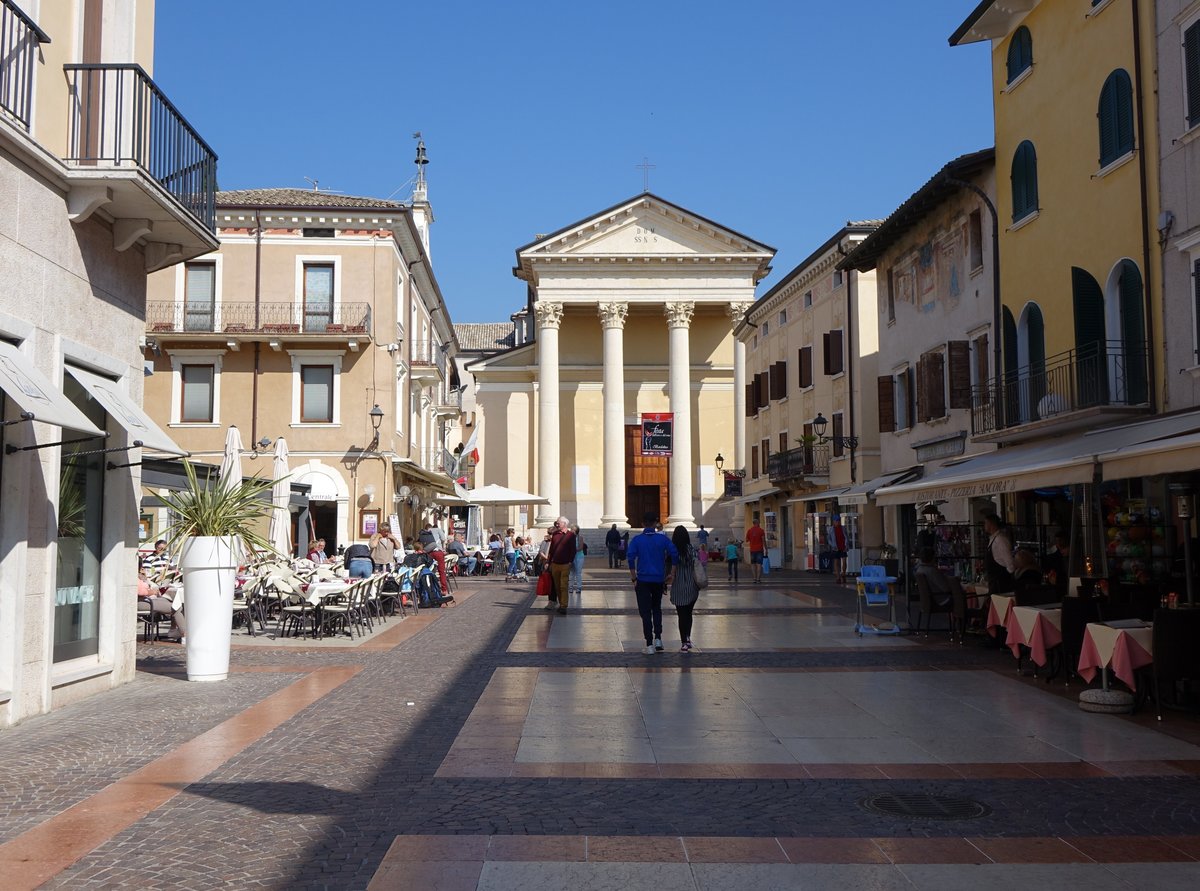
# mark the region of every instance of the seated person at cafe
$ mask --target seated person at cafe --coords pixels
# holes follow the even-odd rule
[[[1017,549],[1014,553],[1014,561],[1015,567],[1013,573],[1014,585],[1013,589],[1017,594],[1040,587],[1043,582],[1042,573],[1035,554],[1032,550],[1023,547]]]
[[[447,552],[457,555],[463,572],[467,574],[473,574],[478,563],[478,559],[476,556],[469,554],[464,543],[458,539],[457,534],[451,533],[449,542],[446,548]]]
[[[180,612],[176,612],[173,607],[173,599],[160,595],[158,586],[151,583],[144,568],[138,572],[137,596],[140,601],[145,601],[150,607],[152,613],[164,616],[171,616],[171,626],[166,638],[172,640],[182,640],[186,632],[185,616]]]
[[[924,580],[936,605],[943,608],[952,603],[956,579],[946,575],[936,564],[934,548],[928,546],[921,549],[918,556],[919,563],[915,572],[916,578]]]
[[[141,567],[145,572],[148,580],[152,583],[165,583],[173,570],[173,563],[167,549],[167,541],[160,539],[155,542],[155,548],[154,553],[143,558]]]
[[[417,570],[416,579],[413,585],[420,608],[436,608],[455,599],[451,596],[443,596],[434,559],[426,552],[419,541],[413,551],[404,558],[403,565]]]

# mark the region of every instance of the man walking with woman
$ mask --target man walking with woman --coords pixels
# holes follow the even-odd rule
[[[646,655],[663,651],[661,602],[665,587],[670,585],[673,580],[674,566],[680,559],[679,551],[670,538],[655,529],[657,514],[648,511],[643,518],[645,528],[643,532],[630,540],[626,556],[635,590],[639,612],[642,621]]]
[[[670,589],[670,601],[676,607],[681,643],[680,653],[691,653],[693,646],[690,638],[693,622],[693,610],[699,595],[699,585],[696,575],[698,552],[691,545],[689,533],[683,525],[678,525],[674,531],[672,541],[679,555],[678,564]]]

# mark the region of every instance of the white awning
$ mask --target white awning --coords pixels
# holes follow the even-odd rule
[[[749,504],[774,495],[778,494],[783,490],[773,487],[761,491],[731,499],[727,503],[733,506],[737,506]]]
[[[880,506],[1003,494],[1045,487],[1053,487],[1092,482],[1096,463],[1109,464],[1108,479],[1166,472],[1176,459],[1165,458],[1168,452],[1186,453],[1185,435],[1200,432],[1200,412],[1187,412],[1088,432],[967,457],[947,464],[922,479],[878,489],[874,497]],[[1180,441],[1180,449],[1168,449],[1167,444],[1173,438]]]
[[[114,382],[98,375],[68,365],[67,370],[101,405],[110,416],[128,432],[131,442],[140,441],[143,449],[174,456],[187,457],[190,453],[178,445]]]
[[[398,457],[393,459],[393,464],[403,472],[423,481],[437,492],[447,495],[456,496],[454,482],[448,475],[429,470],[421,466],[411,459]]]
[[[839,504],[854,505],[865,505],[878,489],[888,486],[912,480],[920,474],[921,466],[914,466],[901,471],[895,471],[881,475],[867,482],[861,483],[851,487],[838,497]]]
[[[99,429],[57,388],[53,386],[37,368],[11,343],[0,340],[0,389],[34,420],[94,436],[106,436],[105,431]]]
[[[796,497],[788,499],[787,503],[791,504],[830,500],[839,498],[848,491],[848,487],[842,487],[825,490],[822,490],[811,493],[806,493]]]
[[[1119,449],[1115,452],[1101,456],[1102,474],[1105,480],[1194,471],[1200,467],[1200,433],[1190,433],[1152,441]]]

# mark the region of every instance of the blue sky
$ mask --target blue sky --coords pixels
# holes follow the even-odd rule
[[[516,247],[642,191],[641,157],[652,162],[651,191],[780,250],[762,293],[848,220],[886,216],[949,159],[993,144],[989,52],[985,44],[951,49],[946,38],[976,5],[975,0],[731,2],[706,0],[610,0],[598,3],[437,0],[430,2],[279,0],[158,0],[155,79],[218,153],[221,188],[306,187],[305,176],[347,194],[407,198],[417,129],[428,143],[430,196],[437,220],[431,235],[435,270],[455,321],[503,321],[524,302],[524,285],[510,275]]]

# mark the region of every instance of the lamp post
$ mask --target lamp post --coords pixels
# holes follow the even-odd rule
[[[812,422],[814,432],[821,444],[831,444],[837,447],[849,449],[852,469],[855,464],[855,451],[859,444],[859,438],[853,435],[849,436],[825,436],[825,432],[828,426],[828,420],[819,412]]]

